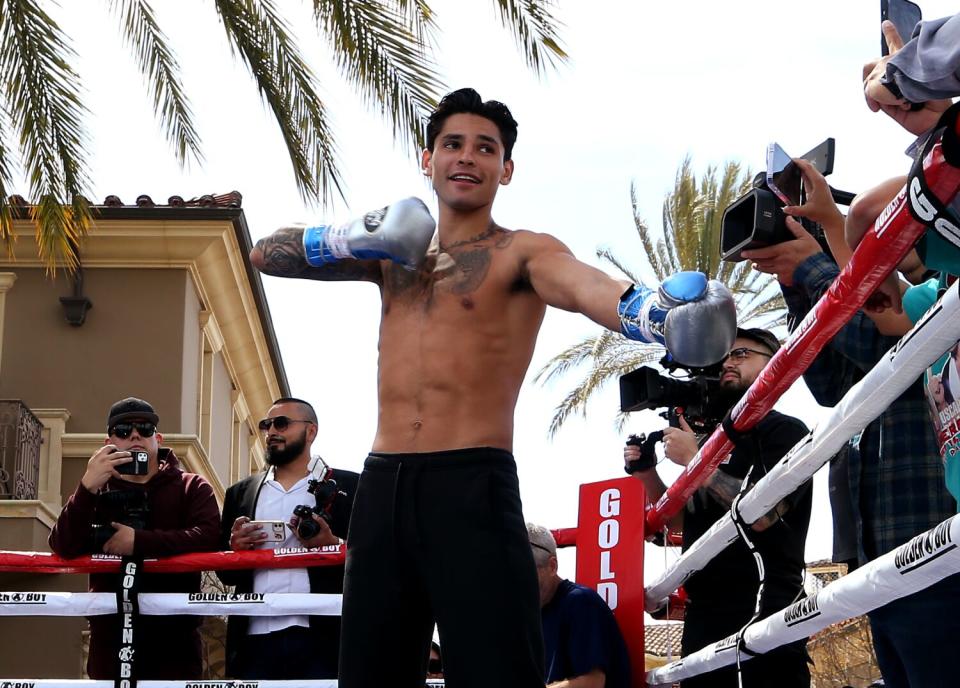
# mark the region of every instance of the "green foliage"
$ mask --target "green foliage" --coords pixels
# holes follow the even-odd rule
[[[77,57],[63,31],[43,9],[43,0],[0,0],[0,77],[4,86],[0,106],[0,235],[9,245],[13,236],[8,200],[17,149],[29,183],[40,254],[50,272],[63,265],[70,271],[78,265],[78,247],[91,222],[90,208],[83,196],[89,187],[84,118],[87,114],[71,63]],[[365,104],[388,119],[395,135],[409,151],[418,151],[424,141],[424,120],[444,88],[432,53],[437,29],[428,0],[311,0],[317,30],[329,44],[342,77],[358,92]],[[319,95],[319,83],[302,54],[277,0],[213,0],[231,51],[247,69],[281,130],[301,196],[307,201],[327,203],[343,191],[334,133],[330,125],[327,107]],[[107,0],[108,7],[118,16],[122,37],[132,52],[162,130],[180,164],[202,161],[201,145],[180,75],[180,67],[148,0]],[[515,37],[526,62],[536,74],[566,58],[557,35],[558,23],[551,14],[553,0],[495,0],[494,6],[502,23]],[[185,3],[182,11],[194,13],[193,4]],[[7,134],[18,137],[15,147]]]
[[[643,271],[635,269],[608,248],[598,248],[597,256],[615,268],[634,283],[642,282],[640,275],[651,271],[659,282],[677,271],[698,270],[726,284],[733,294],[737,304],[739,322],[747,326],[773,328],[784,324],[785,307],[774,277],[753,270],[749,262],[731,263],[721,261],[719,253],[722,211],[751,186],[752,174],[738,163],[730,162],[720,169],[710,165],[698,181],[688,156],[678,169],[673,189],[664,199],[662,217],[663,228],[659,237],[654,236],[638,209],[635,186],[631,183],[630,194],[634,223],[642,249]],[[608,382],[641,366],[657,362],[664,354],[662,347],[628,340],[618,333],[604,330],[572,345],[552,358],[535,376],[535,381],[545,384],[586,365],[587,371],[556,407],[548,432],[552,438],[571,416],[578,413],[585,417],[589,399]],[[617,414],[616,426],[620,430],[625,420],[624,414]]]

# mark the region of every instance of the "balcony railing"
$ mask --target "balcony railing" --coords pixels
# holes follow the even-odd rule
[[[21,400],[0,400],[0,499],[31,500],[38,498],[38,489],[40,462],[40,452],[42,437],[42,424]]]

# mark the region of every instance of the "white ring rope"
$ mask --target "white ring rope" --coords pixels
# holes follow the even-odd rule
[[[942,298],[843,398],[822,422],[785,455],[783,459],[744,496],[740,504],[740,512],[746,522],[753,523],[810,478],[852,437],[882,412],[923,374],[924,370],[960,339],[960,281],[951,287]],[[721,518],[678,559],[675,564],[645,588],[645,604],[648,611],[658,609],[668,595],[738,538],[736,529],[728,514]]]
[[[310,615],[340,616],[343,596],[339,594],[294,593],[140,593],[138,597],[139,613],[146,615],[192,615],[215,616],[226,615],[263,616]],[[0,616],[93,616],[119,613],[116,593],[24,592],[0,592]]]
[[[823,588],[813,595],[765,618],[749,627],[744,634],[745,645],[751,652],[762,654],[788,643],[802,639],[834,623],[866,613],[887,603],[922,590],[950,575],[960,572],[960,518],[955,516]],[[672,663],[647,672],[648,686],[667,684],[732,664],[736,661],[736,633]],[[743,655],[742,660],[751,658]]]

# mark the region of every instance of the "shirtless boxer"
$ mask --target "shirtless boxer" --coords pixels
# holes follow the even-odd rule
[[[497,189],[511,181],[516,124],[505,105],[483,100],[470,88],[446,95],[429,121],[421,168],[431,180],[439,202],[439,244],[426,251],[435,225],[423,205],[413,198],[341,228],[285,228],[258,242],[250,256],[255,267],[270,275],[325,280],[365,280],[379,285],[382,301],[379,349],[379,427],[358,486],[351,523],[344,595],[340,682],[343,688],[422,685],[434,621],[442,639],[445,675],[451,686],[543,687],[543,652],[537,578],[523,519],[512,448],[515,404],[547,305],[582,313],[595,322],[633,338],[664,343],[680,361],[718,362],[734,340],[736,315],[732,299],[722,286],[696,273],[681,273],[665,281],[658,292],[625,284],[577,260],[563,243],[550,235],[502,228],[491,219]]]

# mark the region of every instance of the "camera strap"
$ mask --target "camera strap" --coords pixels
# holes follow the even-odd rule
[[[746,647],[744,640],[745,631],[760,617],[765,584],[765,571],[763,559],[752,540],[748,536],[749,525],[744,520],[740,512],[740,503],[749,485],[749,480],[755,466],[751,467],[743,481],[740,491],[731,504],[730,515],[740,537],[754,558],[758,573],[759,583],[753,615],[736,634],[736,660],[738,683],[742,688],[741,655],[745,654],[755,658],[758,654]]]
[[[139,616],[138,596],[140,589],[143,559],[124,555],[121,559],[121,583],[117,590],[117,609],[120,616],[118,662],[114,683],[115,688],[135,688],[137,684],[136,671],[136,627]]]
[[[939,141],[943,155],[947,163],[955,167],[960,167],[960,134],[956,131],[958,117],[960,117],[960,101],[945,111],[915,159],[907,179],[908,201],[907,205],[910,213],[914,219],[932,229],[940,236],[954,246],[960,249],[960,216],[950,207],[942,202],[931,190],[924,176],[923,160]]]

